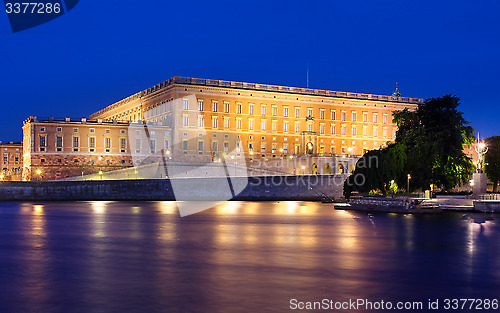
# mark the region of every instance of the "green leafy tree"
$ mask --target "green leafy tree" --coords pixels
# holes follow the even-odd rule
[[[488,151],[485,155],[485,162],[484,169],[487,176],[490,181],[493,182],[493,192],[497,192],[498,184],[500,180],[500,136],[493,136],[485,140],[488,146]]]
[[[442,97],[426,99],[415,111],[404,110],[394,112],[394,119],[398,126],[398,131],[396,135],[396,143],[404,144],[407,148],[408,159],[405,170],[412,176],[412,186],[420,188],[424,190],[429,188],[430,184],[447,189],[452,188],[459,184],[467,181],[474,168],[471,160],[463,151],[463,145],[470,146],[474,140],[472,127],[468,126],[468,122],[463,117],[463,113],[457,110],[460,100],[457,96],[446,95]]]
[[[461,183],[465,183],[474,169],[471,159],[463,151],[463,145],[470,146],[474,140],[473,131],[469,124],[463,117],[463,113],[457,110],[460,100],[457,96],[446,95],[442,97],[426,99],[424,103],[418,106],[416,110],[405,109],[393,112],[394,120],[398,127],[395,143],[379,150],[370,151],[359,160],[353,173],[346,181],[344,185],[344,195],[348,198],[351,191],[367,192],[374,189],[378,189],[385,193],[392,179],[400,186],[406,186],[407,173],[411,175],[411,189],[421,188],[423,190],[429,189],[431,184],[447,189],[452,188]],[[376,166],[367,160],[374,157],[379,158]],[[364,182],[360,177],[365,176]]]

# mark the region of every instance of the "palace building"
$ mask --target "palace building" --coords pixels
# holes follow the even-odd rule
[[[51,179],[95,173],[134,166],[132,158],[139,156],[143,160],[162,161],[175,162],[219,162],[231,153],[243,158],[249,165],[264,164],[276,172],[291,174],[305,173],[312,174],[335,174],[349,171],[342,163],[350,159],[352,164],[366,151],[378,148],[395,139],[396,127],[392,120],[392,112],[404,108],[415,109],[424,99],[402,97],[398,90],[391,96],[324,90],[230,81],[179,77],[174,77],[159,84],[130,96],[90,115],[89,119],[72,120],[68,118],[59,120],[31,117],[25,121],[23,128],[24,134],[24,180]],[[294,160],[285,165],[280,160]]]

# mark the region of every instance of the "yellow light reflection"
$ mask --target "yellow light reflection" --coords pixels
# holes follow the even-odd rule
[[[228,201],[221,204],[216,207],[216,212],[220,214],[233,214],[237,213],[239,208],[241,207],[242,203],[238,201]]]

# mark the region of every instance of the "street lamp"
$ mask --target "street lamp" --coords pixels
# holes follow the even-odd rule
[[[305,175],[305,166],[302,166],[303,175]]]
[[[409,194],[410,190],[410,184],[409,186],[410,182],[411,176],[409,173],[407,176],[407,190]]]
[[[99,172],[100,178],[101,181],[102,179],[102,177],[103,173],[101,169]]]
[[[4,178],[4,174],[2,174],[4,173],[0,174],[0,180],[3,180]]]

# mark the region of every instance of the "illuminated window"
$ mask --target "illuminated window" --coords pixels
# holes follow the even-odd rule
[[[187,99],[184,99],[183,102],[183,108],[184,110],[188,110],[189,108],[189,103]]]
[[[264,120],[262,121],[261,122],[261,130],[264,131],[266,130],[266,121]]]
[[[331,120],[335,120],[336,118],[336,111],[332,110],[331,113]]]
[[[383,124],[387,124],[387,114],[384,114],[383,117]]]
[[[261,107],[261,115],[264,116],[266,115],[266,107],[267,106],[263,105]]]
[[[230,111],[230,104],[227,102],[225,102],[224,105],[224,113],[229,113]]]
[[[212,126],[213,128],[217,128],[218,126],[218,121],[217,117],[213,117],[212,120]]]
[[[300,130],[300,124],[299,123],[295,123],[295,131],[297,134]]]
[[[277,121],[272,121],[272,131],[277,131]]]
[[[320,119],[325,119],[325,111],[324,110],[320,110]]]
[[[237,119],[236,122],[236,127],[237,129],[241,129],[242,128],[241,123],[241,119]]]
[[[217,112],[217,103],[218,102],[214,101],[212,103],[212,110],[213,112]]]
[[[288,107],[284,107],[283,110],[284,110],[283,113],[284,117],[288,117]]]
[[[288,122],[284,122],[283,126],[283,130],[284,132],[288,132]]]
[[[346,126],[343,125],[341,128],[341,133],[342,135],[346,135]]]
[[[242,105],[241,104],[237,104],[236,109],[237,107],[237,112],[235,113],[240,114],[242,113]]]
[[[325,126],[324,125],[320,125],[320,134],[324,134],[325,132]]]
[[[367,122],[367,114],[368,116],[367,112],[363,112],[363,122]]]
[[[277,116],[277,107],[272,107],[272,116]]]
[[[110,152],[111,144],[111,138],[107,137],[106,137],[104,141],[105,150],[106,152]]]
[[[352,112],[352,121],[355,122],[356,120],[356,112]]]
[[[342,112],[341,113],[341,119],[342,121],[346,121],[346,112],[344,111]]]
[[[331,127],[331,134],[336,134],[335,124],[332,124]]]
[[[254,128],[254,121],[253,120],[249,120],[249,130],[253,130]]]
[[[254,105],[250,104],[249,107],[249,115],[253,115],[254,113]]]
[[[295,118],[299,118],[300,116],[300,109],[299,108],[295,108]]]
[[[356,134],[356,126],[352,126],[352,135],[355,136]]]
[[[225,118],[224,121],[224,128],[229,128],[229,118]]]
[[[203,111],[204,109],[204,105],[203,100],[198,100],[198,103],[199,111]]]
[[[377,113],[373,113],[373,123],[377,123],[378,121],[378,114]]]

